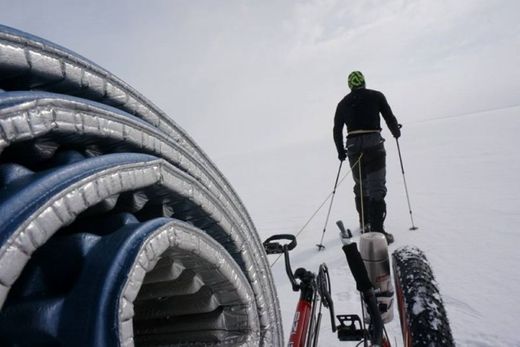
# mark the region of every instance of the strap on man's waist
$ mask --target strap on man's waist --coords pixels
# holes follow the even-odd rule
[[[347,136],[354,136],[363,134],[374,133],[378,133],[381,131],[379,130],[355,130],[347,133]]]

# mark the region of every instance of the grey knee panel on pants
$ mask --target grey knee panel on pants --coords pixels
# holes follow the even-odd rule
[[[347,138],[347,152],[355,183],[354,190],[355,195],[369,197],[374,200],[383,200],[386,195],[386,152],[384,148],[384,140],[379,133],[371,133],[349,138]]]

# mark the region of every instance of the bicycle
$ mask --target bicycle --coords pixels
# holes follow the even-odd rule
[[[302,347],[307,346],[317,346],[319,335],[319,329],[321,321],[321,310],[323,305],[330,310],[332,332],[337,332],[339,341],[364,341],[365,343],[369,340],[372,346],[390,346],[384,342],[388,338],[383,339],[383,325],[377,305],[376,298],[361,257],[355,243],[344,247],[345,254],[359,290],[360,290],[373,324],[373,328],[365,329],[361,319],[357,314],[350,314],[334,316],[334,308],[330,290],[330,277],[326,264],[321,264],[317,275],[303,268],[299,268],[293,273],[288,252],[296,247],[296,239],[294,235],[288,234],[272,235],[263,243],[267,254],[284,254],[286,272],[291,283],[293,291],[300,291],[300,297],[296,308],[288,346]],[[282,245],[275,240],[285,240],[290,242]],[[339,325],[335,325],[335,318],[339,319]]]
[[[301,293],[297,304],[288,344],[291,347],[314,347],[318,345],[323,306],[329,310],[332,332],[336,333],[339,341],[359,342],[357,345],[391,347],[381,314],[392,307],[385,307],[386,303],[380,299],[383,293],[371,281],[364,261],[355,242],[346,241],[342,248],[353,276],[363,304],[362,318],[357,314],[345,314],[335,315],[331,291],[331,283],[328,268],[325,263],[320,265],[317,274],[300,267],[293,273],[289,253],[297,246],[296,237],[290,233],[270,236],[263,244],[267,254],[284,254],[285,269],[293,290]],[[404,346],[455,346],[444,307],[429,264],[424,254],[415,247],[403,247],[393,252],[392,257],[397,303],[403,337]],[[417,312],[417,300],[438,301],[430,308],[426,304],[421,312]],[[339,220],[337,224],[342,233],[348,234]],[[427,324],[433,320],[436,324]],[[286,241],[282,245],[279,241]]]

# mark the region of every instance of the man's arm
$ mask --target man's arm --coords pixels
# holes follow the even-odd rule
[[[346,153],[344,148],[343,137],[343,131],[344,123],[340,110],[340,106],[338,105],[335,115],[334,119],[333,136],[335,144],[337,149],[338,155],[338,159],[342,161],[346,159]]]
[[[400,127],[397,120],[392,111],[384,95],[381,92],[380,97],[381,97],[380,104],[380,111],[389,129],[394,137],[396,138],[400,137],[401,133],[400,131]]]

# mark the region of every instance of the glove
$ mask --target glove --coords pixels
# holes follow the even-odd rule
[[[346,152],[345,150],[341,150],[343,151],[339,151],[338,154],[338,158],[340,161],[344,161],[346,158],[347,157]]]
[[[398,138],[401,136],[401,130],[399,130],[403,127],[401,126],[403,125],[399,124],[395,128],[391,129],[391,134],[392,132],[393,137],[397,139]]]

